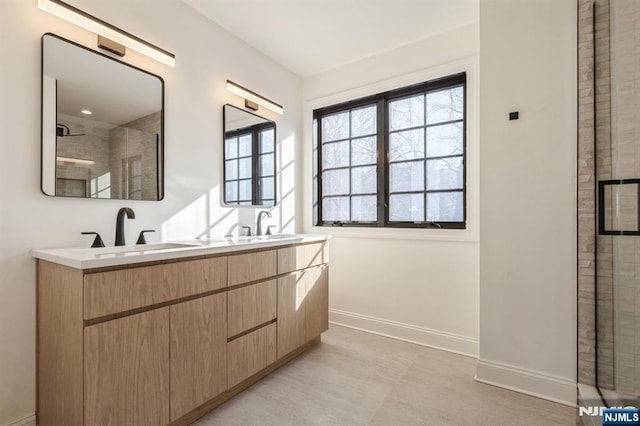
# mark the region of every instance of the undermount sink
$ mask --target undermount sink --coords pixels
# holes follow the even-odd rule
[[[149,244],[119,247],[109,247],[97,249],[93,249],[95,255],[108,255],[134,252],[138,253],[162,250],[197,247],[201,244],[193,243],[151,243]]]
[[[237,239],[243,241],[257,242],[264,241],[271,241],[276,240],[289,239],[298,238],[298,235],[294,234],[271,234],[273,235],[251,236],[244,236],[234,237]]]
[[[286,239],[290,238],[294,238],[298,237],[294,234],[273,234],[271,235],[267,235],[259,237],[255,237],[257,238],[269,240]]]

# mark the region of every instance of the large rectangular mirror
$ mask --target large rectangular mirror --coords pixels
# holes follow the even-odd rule
[[[163,196],[163,125],[164,81],[157,76],[52,34],[42,36],[42,192],[50,196],[139,200],[161,200]]]
[[[234,205],[274,206],[276,198],[275,172],[276,168],[275,143],[275,122],[230,105],[225,105],[223,109],[224,133],[224,204]]]

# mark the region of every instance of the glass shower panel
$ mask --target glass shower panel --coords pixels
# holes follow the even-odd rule
[[[621,404],[640,406],[640,231],[640,119],[640,0],[610,0],[609,5],[609,46],[597,46],[596,63],[596,132],[597,177],[599,183],[598,208],[599,230],[597,240],[597,293],[598,323],[597,348],[598,387],[609,405]],[[609,111],[598,110],[598,103],[609,103]]]

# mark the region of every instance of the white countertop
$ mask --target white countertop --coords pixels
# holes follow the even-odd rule
[[[261,237],[238,237],[216,240],[205,243],[197,241],[152,243],[145,245],[141,245],[118,247],[92,248],[81,247],[61,248],[37,249],[32,250],[33,257],[78,269],[88,269],[166,260],[233,252],[263,248],[276,247],[284,245],[325,241],[329,237],[324,235],[290,234],[292,235],[277,235]]]

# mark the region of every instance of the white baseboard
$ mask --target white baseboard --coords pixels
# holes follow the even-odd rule
[[[10,422],[5,425],[6,426],[36,426],[36,418],[35,413],[34,413],[24,417]]]
[[[478,340],[468,337],[459,335],[397,322],[335,309],[329,309],[329,323],[343,326],[421,345],[477,358],[478,354]]]
[[[505,364],[479,359],[477,363],[475,380],[479,382],[504,388],[537,397],[573,407],[576,407],[577,386],[576,382],[564,378]]]

